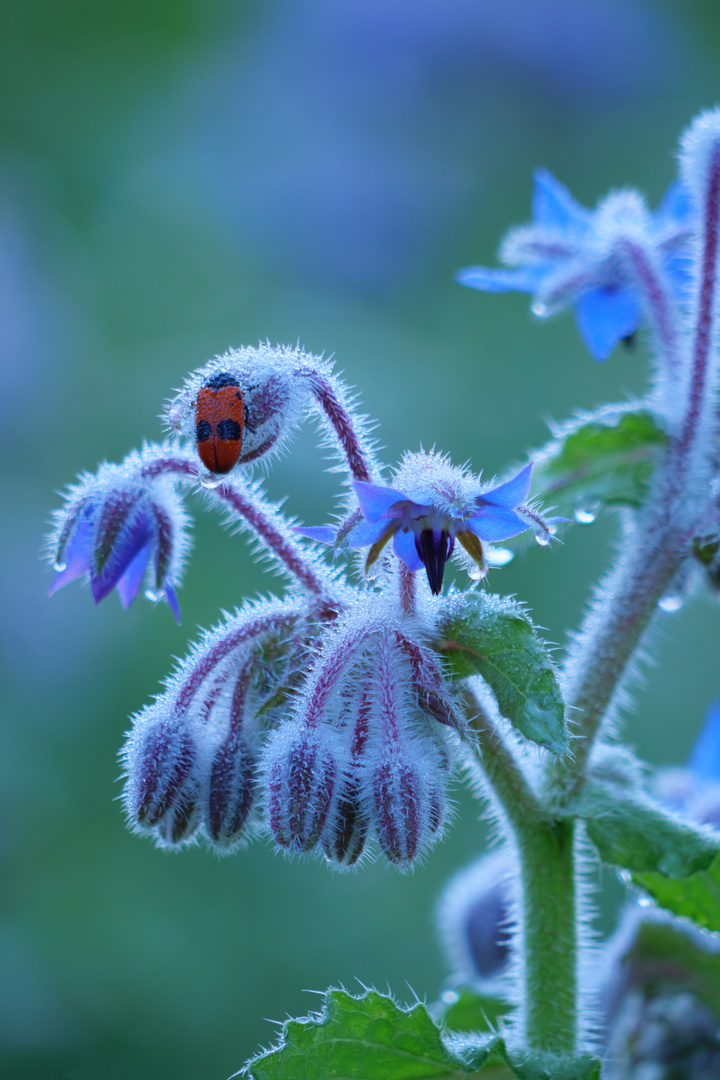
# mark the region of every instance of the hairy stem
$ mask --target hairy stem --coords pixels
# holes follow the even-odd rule
[[[513,833],[521,868],[522,902],[520,915],[523,960],[524,1006],[521,1019],[523,1041],[528,1047],[561,1053],[572,1053],[576,1050],[578,1007],[575,872],[572,822],[551,819],[538,802],[512,752],[469,688],[465,689],[465,699],[472,728],[477,733],[482,771]]]

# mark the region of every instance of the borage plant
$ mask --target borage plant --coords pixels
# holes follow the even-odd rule
[[[229,351],[193,373],[166,412],[172,436],[78,480],[57,515],[51,542],[56,588],[87,575],[96,602],[115,589],[125,607],[143,590],[179,615],[176,589],[188,547],[184,492],[198,489],[248,532],[261,552],[289,581],[284,596],[246,603],[199,639],[154,701],[135,717],[123,751],[124,803],[130,827],[166,849],[202,842],[220,853],[232,852],[262,832],[287,854],[312,852],[343,870],[376,853],[406,872],[443,836],[449,779],[459,772],[497,822],[498,847],[450,883],[438,914],[455,980],[437,1005],[404,1007],[372,989],[358,996],[331,988],[319,1013],[286,1023],[278,1046],[248,1062],[244,1073],[256,1080],[339,1077],[382,1078],[458,1077],[587,1080],[598,1077],[707,1078],[720,1076],[720,952],[710,931],[720,931],[720,761],[720,721],[713,712],[688,769],[656,778],[617,740],[623,689],[659,607],[671,611],[695,585],[720,586],[717,297],[720,196],[720,115],[719,111],[700,116],[682,140],[680,178],[653,215],[635,191],[615,191],[591,213],[547,172],[536,173],[532,224],[510,232],[501,250],[508,269],[471,268],[460,273],[462,283],[490,291],[528,290],[541,317],[572,304],[590,353],[601,360],[643,324],[649,329],[655,359],[646,396],[572,419],[527,466],[490,485],[438,452],[411,451],[389,472],[379,464],[365,424],[328,362],[297,349],[262,346]],[[558,669],[522,604],[482,588],[486,572],[530,537],[546,547],[571,518],[590,523],[603,507],[619,508],[618,551]],[[300,527],[267,500],[248,472],[283,447],[295,428],[315,413],[347,476],[341,511],[332,525]],[[621,928],[607,947],[592,945],[589,875],[598,859],[619,869],[630,890]],[[442,588],[450,559],[468,573],[465,587]]]

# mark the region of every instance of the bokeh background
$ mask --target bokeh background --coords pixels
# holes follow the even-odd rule
[[[641,390],[647,363],[643,344],[598,366],[585,353],[570,316],[534,324],[524,296],[486,296],[453,284],[456,267],[491,261],[507,225],[527,219],[532,168],[546,165],[588,206],[612,185],[636,184],[655,206],[673,176],[676,137],[694,113],[720,99],[720,14],[713,0],[368,0],[5,0],[0,7],[0,390],[4,442],[0,582],[2,601],[0,1072],[11,1080],[222,1080],[276,1033],[269,1020],[307,1012],[318,1003],[306,991],[332,984],[389,986],[400,998],[436,997],[446,973],[433,931],[433,908],[444,878],[482,848],[486,833],[471,802],[458,793],[458,819],[444,845],[410,878],[375,864],[343,877],[318,862],[291,865],[261,843],[225,861],[197,849],[169,857],[126,833],[118,804],[117,755],[129,714],[142,705],[197,631],[249,593],[269,589],[243,544],[205,513],[197,519],[195,552],[181,597],[184,623],[178,630],[167,608],[140,601],[126,614],[113,596],[95,610],[88,591],[73,586],[46,600],[50,572],[39,561],[49,511],[73,475],[161,433],[158,409],[188,371],[227,347],[267,338],[333,354],[375,418],[390,463],[406,448],[436,445],[492,476],[546,440],[546,421]],[[647,685],[638,688],[629,738],[655,764],[684,760],[710,700],[720,695],[717,604],[700,597],[662,624]],[[572,531],[552,552],[532,550],[492,577],[489,587],[525,598],[551,640],[562,643],[608,557],[614,526],[610,518]],[[333,505],[334,482],[308,433],[270,476],[269,489],[307,522],[324,522]]]

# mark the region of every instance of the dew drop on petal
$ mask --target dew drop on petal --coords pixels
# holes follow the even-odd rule
[[[64,572],[67,568],[67,563],[60,559],[56,559],[53,564],[53,568],[56,572],[60,573]]]
[[[595,502],[586,506],[578,507],[574,512],[574,518],[577,523],[582,524],[590,524],[594,522],[601,508],[600,502]]]
[[[685,599],[681,596],[675,595],[665,595],[658,602],[658,607],[665,612],[672,613],[679,611],[682,607]]]
[[[164,590],[147,589],[144,594],[146,599],[154,603],[159,602],[164,599],[165,595]]]
[[[531,306],[531,310],[534,315],[539,318],[544,318],[549,315],[549,311],[546,305],[540,301],[534,301]]]
[[[544,532],[535,532],[535,540],[538,545],[542,547],[548,547],[551,541],[551,536],[547,532],[543,531]]]
[[[219,475],[208,473],[197,477],[201,486],[207,489],[212,490],[221,485],[225,481],[225,476],[221,474]]]
[[[490,548],[486,550],[486,556],[487,562],[491,565],[498,567],[506,565],[512,561],[515,555],[513,550],[505,548]]]

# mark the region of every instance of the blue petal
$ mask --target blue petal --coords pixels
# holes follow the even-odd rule
[[[348,534],[346,539],[349,547],[353,548],[357,547],[370,546],[376,543],[390,530],[397,527],[396,523],[389,522],[387,518],[374,523],[366,522],[361,522],[352,528]]]
[[[631,335],[638,327],[642,320],[641,308],[634,292],[627,288],[596,288],[583,293],[575,303],[575,312],[577,324],[584,341],[594,358],[601,361],[607,359],[620,340]]]
[[[533,174],[532,214],[534,223],[565,232],[585,232],[590,228],[593,214],[577,202],[566,187],[562,184],[547,170],[539,168]]]
[[[173,614],[178,625],[181,623],[181,616],[180,609],[175,590],[171,585],[166,583],[164,589],[167,602]]]
[[[133,603],[140,589],[147,567],[151,552],[151,546],[149,541],[139,550],[117,582],[117,591],[122,606],[125,610]]]
[[[492,490],[484,493],[477,498],[478,505],[489,505],[501,507],[512,510],[527,501],[530,489],[532,477],[533,463],[530,463],[517,474],[514,478]]]
[[[527,530],[530,526],[511,510],[489,506],[480,508],[478,512],[468,519],[467,528],[481,540],[488,542],[498,542],[512,537]]]
[[[311,539],[328,544],[335,544],[337,537],[337,528],[330,526],[320,526],[316,527],[295,527],[293,531],[299,535]]]
[[[692,218],[694,211],[690,191],[681,181],[674,181],[668,188],[657,210],[653,216],[655,225],[661,227],[667,224],[688,222]]]
[[[91,576],[91,587],[94,599],[97,604],[108,595],[117,584],[139,552],[152,539],[153,530],[145,515],[138,515],[133,521],[131,527],[123,529],[107,562],[99,573]]]
[[[354,481],[353,485],[356,492],[361,509],[367,521],[373,523],[378,521],[380,517],[401,516],[403,510],[399,510],[395,513],[389,513],[392,506],[399,502],[408,502],[408,495],[386,486],[377,485],[361,481]]]
[[[412,530],[405,532],[399,529],[395,534],[394,539],[394,549],[396,556],[402,560],[411,572],[416,572],[423,569],[423,564],[418,556],[415,544],[415,536]]]
[[[694,260],[688,251],[676,251],[664,259],[664,266],[674,288],[677,297],[680,302],[687,302],[690,297],[693,284],[694,272]]]
[[[64,558],[65,565],[64,569],[58,572],[48,592],[49,596],[53,595],[56,591],[87,572],[92,567],[92,551],[95,527],[95,522],[87,518],[83,518],[77,526],[74,533],[65,547]]]
[[[693,746],[688,762],[688,766],[698,778],[707,781],[717,782],[720,778],[720,703],[715,703],[709,710],[704,724]]]
[[[553,268],[552,264],[545,262],[515,269],[492,269],[479,266],[464,268],[456,273],[455,278],[460,284],[490,292],[498,292],[517,291],[535,293],[539,288],[548,274]]]

